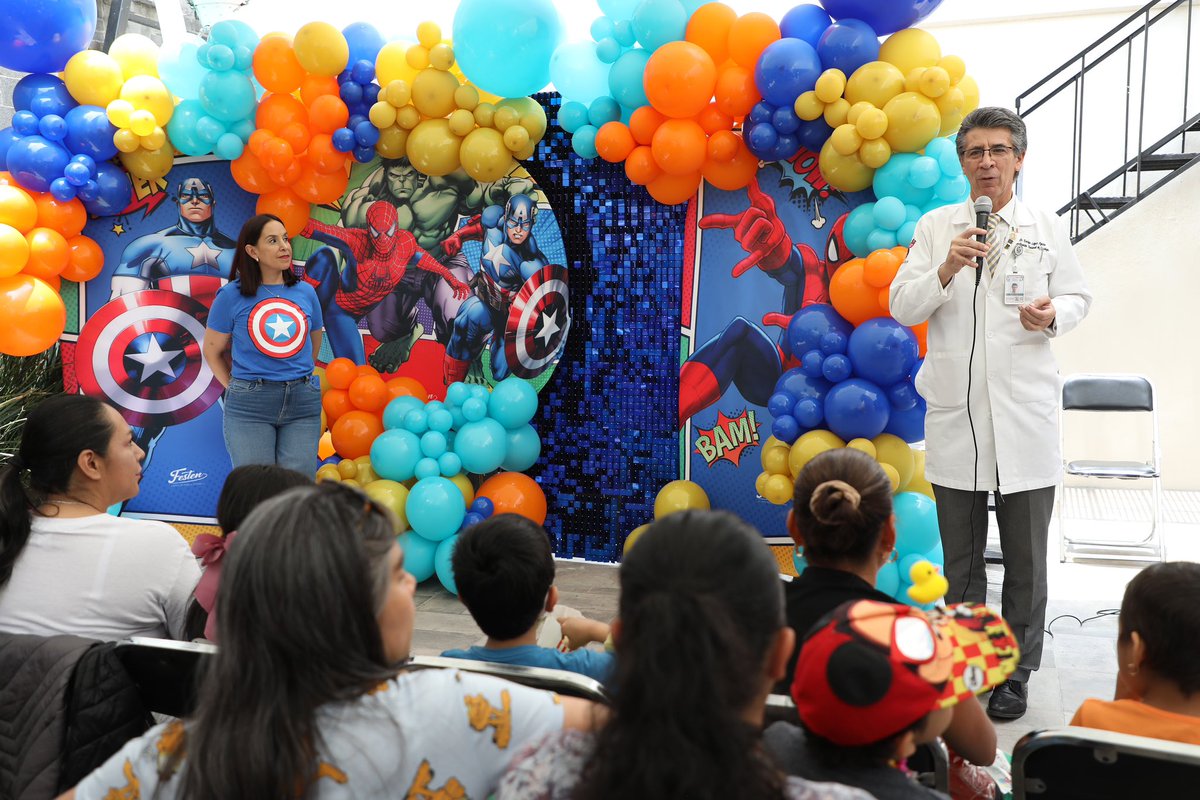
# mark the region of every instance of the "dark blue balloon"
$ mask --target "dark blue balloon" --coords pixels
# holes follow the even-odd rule
[[[848,77],[862,65],[878,58],[880,47],[877,35],[872,27],[859,19],[843,18],[829,26],[820,39],[817,48],[821,63],[826,69],[833,68],[841,69]]]
[[[369,83],[364,86],[363,93],[363,102],[368,108],[372,105],[377,102],[381,88],[376,83]]]
[[[92,179],[91,171],[84,164],[73,161],[66,165],[64,169],[64,176],[68,183],[75,187],[79,187],[85,185],[88,181]]]
[[[71,159],[71,164],[82,164],[88,172],[89,176],[94,173],[96,166],[96,160],[85,154],[76,154]]]
[[[793,353],[805,353],[811,350],[820,349],[824,337],[832,333],[841,335],[848,338],[853,330],[853,326],[838,314],[831,304],[812,304],[795,313],[789,322],[786,335]]]
[[[801,120],[795,113],[792,107],[784,105],[776,109],[771,118],[771,123],[778,133],[783,134],[792,134],[796,132],[800,126]]]
[[[749,115],[750,122],[755,123],[770,123],[775,107],[765,102],[759,102],[753,106]]]
[[[748,149],[759,159],[770,161],[776,160],[772,155],[780,137],[772,125],[768,122],[751,123],[745,134],[745,139]]]
[[[474,512],[468,511],[464,517],[462,525],[462,529],[466,529],[483,521],[484,517]]]
[[[5,0],[0,6],[0,66],[17,72],[46,73],[61,71],[72,55],[87,48],[96,30],[97,16],[97,3],[93,0],[39,0],[35,2],[16,2]]]
[[[38,128],[39,120],[36,114],[27,110],[16,111],[12,118],[12,126],[18,135],[23,136],[37,135],[39,132]]]
[[[372,147],[379,141],[380,132],[369,120],[358,124],[354,129],[355,138],[359,146],[365,146]]]
[[[770,160],[778,161],[789,160],[800,150],[800,144],[798,138],[791,134],[779,134],[775,146],[772,150]]]
[[[11,127],[0,129],[0,165],[5,165],[8,151],[11,147],[20,137]]]
[[[820,350],[827,355],[838,354],[844,354],[848,347],[848,337],[843,330],[839,329],[830,331],[821,336],[820,343]]]
[[[926,18],[941,4],[942,0],[887,0],[883,3],[879,0],[821,0],[829,15],[838,20],[848,17],[861,20],[870,25],[879,36],[884,36],[909,27]]]
[[[60,202],[69,202],[77,196],[77,189],[65,178],[58,178],[51,182],[50,189],[50,193],[54,198]]]
[[[375,69],[373,61],[363,59],[353,63],[351,70],[351,76],[353,81],[359,85],[364,86],[371,83],[375,75]]]
[[[803,354],[800,360],[801,364],[800,368],[804,373],[810,377],[822,377],[822,367],[824,359],[824,355],[817,349],[807,351]]]
[[[470,507],[470,511],[479,514],[484,517],[490,517],[494,512],[494,505],[490,498],[479,496],[472,501]]]
[[[95,200],[99,195],[99,186],[94,179],[89,181],[77,189],[77,194],[81,201],[85,203]],[[60,181],[67,186],[70,186],[63,177]],[[52,193],[54,190],[54,186],[60,182],[57,179],[52,186]]]
[[[890,409],[885,392],[878,386],[868,381],[853,377],[836,385],[828,393],[825,399],[825,419],[828,429],[847,441],[856,438],[873,438],[884,431],[889,421]]]
[[[838,383],[850,377],[852,373],[852,365],[850,359],[846,356],[840,353],[835,353],[826,357],[822,366],[822,372],[823,376],[832,383]]]
[[[788,394],[797,401],[807,398],[823,400],[831,385],[822,378],[816,378],[805,375],[801,368],[797,367],[787,371],[779,378],[774,388],[775,392],[783,392]]]
[[[339,88],[339,95],[343,102],[350,106],[354,106],[360,104],[363,96],[361,85],[351,80],[341,84]]]
[[[339,73],[336,79],[339,85],[352,80],[352,74],[349,69],[345,69]]]
[[[105,161],[116,157],[118,151],[113,142],[113,136],[118,129],[108,121],[104,108],[92,105],[82,105],[70,110],[66,116],[67,133],[64,143],[70,152],[76,154],[85,154],[98,161]]]
[[[912,331],[889,317],[878,317],[864,322],[856,328],[850,336],[848,353],[856,375],[884,387],[890,387],[907,377],[918,359],[918,344]]]
[[[780,22],[781,35],[785,38],[790,38],[803,40],[815,48],[822,34],[832,21],[830,15],[819,6],[807,4],[794,7],[786,13]]]
[[[352,152],[356,161],[360,163],[366,163],[374,159],[376,154],[373,146],[369,145],[363,145],[354,147]]]
[[[765,101],[776,106],[791,106],[800,94],[813,89],[822,69],[822,64],[813,46],[801,39],[783,38],[770,44],[764,49],[755,66],[755,84]]]
[[[8,170],[22,187],[39,192],[48,192],[52,181],[63,176],[63,171],[70,159],[70,154],[62,146],[39,135],[31,135],[23,137],[12,145],[7,153],[6,162]]]
[[[915,384],[917,376],[922,365],[924,361],[924,358],[920,358],[913,367],[909,375],[909,379]]]
[[[790,415],[795,404],[795,399],[790,395],[785,392],[777,392],[772,395],[768,401],[767,408],[773,418]]]
[[[793,443],[800,435],[800,427],[796,420],[790,416],[782,416],[774,419],[772,423],[772,435],[777,439],[789,445]]]
[[[51,114],[61,116],[65,115],[76,103],[61,79],[51,74],[36,73],[24,76],[13,89],[12,101],[14,109],[31,111],[39,117]]]
[[[353,114],[349,116],[346,128],[347,127],[352,130],[356,128],[361,123],[368,120],[367,116],[362,114]]]
[[[95,192],[91,199],[84,198],[84,188],[80,189],[79,194],[87,211],[94,216],[112,216],[120,213],[128,206],[132,198],[132,185],[128,175],[113,162],[97,162],[95,173]]]
[[[924,427],[926,408],[926,401],[918,396],[916,404],[912,408],[902,411],[892,410],[885,431],[899,437],[910,444],[924,439]]]
[[[918,396],[912,383],[906,380],[904,380],[892,386],[887,390],[889,400],[893,413],[900,411],[906,411],[912,408],[917,402]]]
[[[797,403],[793,411],[793,416],[802,427],[811,429],[820,426],[824,420],[823,409],[823,403],[811,398],[806,398]]]
[[[354,133],[350,128],[340,128],[333,133],[331,138],[334,148],[340,152],[350,152],[356,145],[356,141]]]
[[[67,132],[66,125],[64,118],[56,114],[48,114],[41,117],[38,124],[38,131],[43,137],[55,142],[61,142],[64,138]]]
[[[833,129],[825,121],[823,117],[819,117],[815,120],[801,122],[796,133],[797,138],[802,146],[815,153],[819,153],[824,144],[832,133]]]

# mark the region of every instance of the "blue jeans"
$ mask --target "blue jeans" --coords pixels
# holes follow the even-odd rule
[[[275,464],[311,476],[315,469],[320,432],[321,392],[315,376],[286,382],[231,379],[225,396],[223,429],[225,442],[234,468],[249,464]]]

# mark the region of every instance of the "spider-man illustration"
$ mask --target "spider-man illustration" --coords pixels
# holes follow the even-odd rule
[[[411,233],[398,227],[396,208],[386,202],[377,200],[366,211],[366,230],[329,225],[310,219],[300,235],[329,244],[343,254],[346,268],[339,272],[336,257],[328,247],[322,247],[311,255],[305,266],[305,280],[314,286],[323,309],[326,333],[335,357],[345,356],[360,364],[365,364],[365,353],[357,322],[395,290],[409,268],[413,267],[440,275],[450,286],[457,298],[466,298],[471,289],[419,246]],[[372,335],[383,341],[384,332],[371,329]]]
[[[853,257],[843,238],[846,214],[837,220],[828,235],[824,260],[808,245],[794,243],[777,215],[774,200],[759,187],[756,179],[746,187],[751,204],[746,210],[735,214],[712,214],[699,219],[701,229],[729,229],[748,255],[733,266],[732,274],[736,279],[755,266],[783,286],[782,313],[775,312],[764,315],[761,324],[785,328],[794,313],[806,305],[829,302],[828,287],[831,276],[841,264]],[[775,384],[786,367],[793,366],[790,353],[786,353],[759,324],[738,315],[724,330],[697,349],[680,369],[680,400],[678,424],[681,429],[690,417],[717,401],[732,383],[749,403],[766,406]]]

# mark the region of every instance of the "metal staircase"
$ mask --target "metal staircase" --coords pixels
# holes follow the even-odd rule
[[[1194,24],[1200,24],[1193,12],[1194,0],[1149,3],[1016,98],[1016,110],[1032,129],[1041,122],[1054,134],[1036,138],[1041,148],[1052,148],[1049,184],[1053,202],[1061,203],[1058,214],[1068,216],[1071,237],[1076,243],[1200,161],[1200,88],[1189,78]],[[1069,125],[1070,137],[1061,135]]]

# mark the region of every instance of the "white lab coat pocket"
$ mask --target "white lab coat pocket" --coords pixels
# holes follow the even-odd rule
[[[966,406],[969,365],[969,354],[965,352],[929,352],[916,376],[915,387],[930,407],[941,408],[960,408]]]
[[[1060,388],[1058,369],[1048,341],[1016,345],[1011,346],[1011,388],[1013,400],[1019,403],[1056,402]]]

